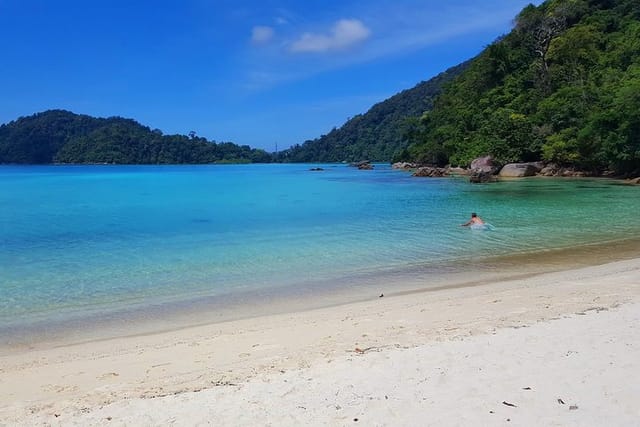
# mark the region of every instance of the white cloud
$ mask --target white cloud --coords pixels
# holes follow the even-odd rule
[[[252,35],[251,39],[252,43],[258,45],[267,43],[272,40],[274,36],[274,32],[273,28],[266,26],[255,26],[252,30]]]
[[[323,34],[305,33],[297,40],[291,44],[290,48],[291,52],[298,53],[304,53],[309,52],[318,53],[342,49],[349,47],[365,40],[371,35],[371,31],[359,20],[355,19],[342,19],[335,24],[328,34]]]

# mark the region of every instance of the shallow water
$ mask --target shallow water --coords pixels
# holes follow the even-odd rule
[[[141,313],[168,304],[189,308],[203,301],[216,302],[206,310],[225,308],[225,301],[259,305],[286,295],[346,291],[350,288],[364,290],[378,278],[407,275],[450,275],[482,267],[482,260],[608,242],[640,237],[640,188],[610,180],[592,179],[523,179],[487,185],[470,185],[463,179],[418,179],[380,164],[372,171],[361,171],[342,165],[321,165],[325,171],[310,172],[311,165],[220,165],[212,166],[0,166],[0,338],[45,325],[71,323],[82,324],[84,318],[115,318],[128,309]],[[461,226],[473,210],[494,226],[492,230],[472,230]]]

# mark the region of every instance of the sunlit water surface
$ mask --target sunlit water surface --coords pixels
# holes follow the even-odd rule
[[[167,305],[190,307],[202,301],[217,302],[210,307],[223,307],[226,301],[258,305],[279,295],[348,291],[349,287],[362,290],[382,276],[389,283],[406,273],[437,275],[450,274],[482,264],[482,259],[527,254],[640,237],[640,188],[609,180],[587,179],[523,179],[487,185],[470,185],[464,178],[420,179],[378,164],[373,171],[362,171],[342,165],[321,165],[324,171],[310,172],[315,165],[218,165],[214,166],[0,166],[0,338],[45,325],[110,316],[127,312],[140,312]],[[472,230],[461,226],[473,210],[494,226],[490,231]]]

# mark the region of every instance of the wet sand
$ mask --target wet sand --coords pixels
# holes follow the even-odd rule
[[[537,274],[526,271],[503,278],[480,276],[459,286],[432,286],[427,277],[416,277],[403,288],[355,302],[298,310],[293,305],[288,311],[238,319],[83,342],[16,348],[0,357],[0,425],[193,425],[211,423],[218,425],[352,425],[359,422],[368,425],[505,425],[631,425],[640,418],[636,403],[640,391],[634,378],[640,377],[640,259],[633,258],[599,265],[584,255],[571,269]],[[498,266],[497,274],[509,270]]]

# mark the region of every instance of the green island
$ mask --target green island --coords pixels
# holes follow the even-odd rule
[[[640,5],[636,0],[548,0],[539,6],[529,5],[515,18],[513,30],[486,47],[478,56],[375,105],[367,112],[349,119],[345,124],[318,138],[275,153],[227,142],[219,143],[194,135],[164,135],[132,120],[117,117],[95,118],[60,110],[53,110],[18,119],[0,127],[0,163],[37,164],[60,163],[100,163],[141,164],[247,162],[329,162],[367,160],[384,162],[401,161],[438,166],[449,165],[467,167],[474,158],[490,154],[498,163],[544,161],[586,172],[592,175],[609,174],[631,177],[640,173]]]

